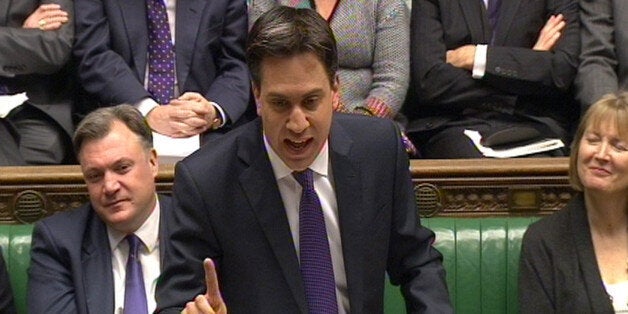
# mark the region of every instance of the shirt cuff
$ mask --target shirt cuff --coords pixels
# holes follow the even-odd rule
[[[151,98],[144,98],[134,105],[140,111],[143,116],[147,116],[148,113],[159,105],[156,101]]]
[[[487,56],[487,45],[476,45],[476,49],[474,59],[474,64],[472,72],[472,77],[475,79],[481,79],[485,75]]]
[[[210,100],[210,104],[215,107],[219,114],[220,114],[221,120],[221,124],[217,127],[219,128],[223,127],[226,123],[227,119],[226,113],[224,111],[221,107],[221,106],[214,102],[211,102]]]

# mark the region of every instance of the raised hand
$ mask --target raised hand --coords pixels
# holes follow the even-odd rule
[[[542,51],[551,51],[554,47],[562,35],[562,31],[566,25],[566,22],[562,13],[557,15],[552,15],[541,30],[539,34],[537,41],[533,47],[533,50]]]
[[[25,20],[22,27],[25,28],[38,28],[45,31],[57,30],[64,24],[68,22],[68,14],[66,11],[62,10],[60,5],[56,4],[42,4]]]
[[[196,296],[194,300],[187,303],[185,308],[182,312],[182,314],[195,314],[199,313],[206,314],[227,314],[227,309],[220,292],[214,263],[211,259],[206,258],[203,263],[205,271],[206,293],[203,295]]]

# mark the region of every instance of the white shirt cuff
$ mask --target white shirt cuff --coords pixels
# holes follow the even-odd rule
[[[210,100],[210,104],[214,106],[217,110],[220,115],[222,123],[218,126],[218,128],[222,127],[226,124],[227,118],[225,113],[221,106],[214,102],[211,102]]]
[[[475,79],[481,79],[485,75],[487,55],[487,45],[476,45],[474,60],[474,64],[472,72],[472,77]]]
[[[145,116],[153,109],[159,105],[156,101],[151,98],[144,98],[134,105],[140,111],[143,116]]]

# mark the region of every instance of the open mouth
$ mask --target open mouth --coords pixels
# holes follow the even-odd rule
[[[311,139],[299,140],[291,140],[287,139],[283,142],[289,147],[289,149],[295,152],[300,152],[306,149],[309,144],[314,140],[310,138]]]

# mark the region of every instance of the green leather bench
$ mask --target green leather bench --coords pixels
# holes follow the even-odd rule
[[[444,255],[444,263],[447,273],[447,281],[452,303],[457,313],[518,313],[517,292],[518,261],[522,235],[528,225],[539,217],[462,218],[448,218],[439,217],[422,219],[422,223],[436,233],[435,247]],[[15,296],[18,313],[26,313],[26,287],[32,225],[0,225],[0,240]],[[385,292],[385,312],[390,314],[405,313],[405,305],[398,288],[388,283]]]

